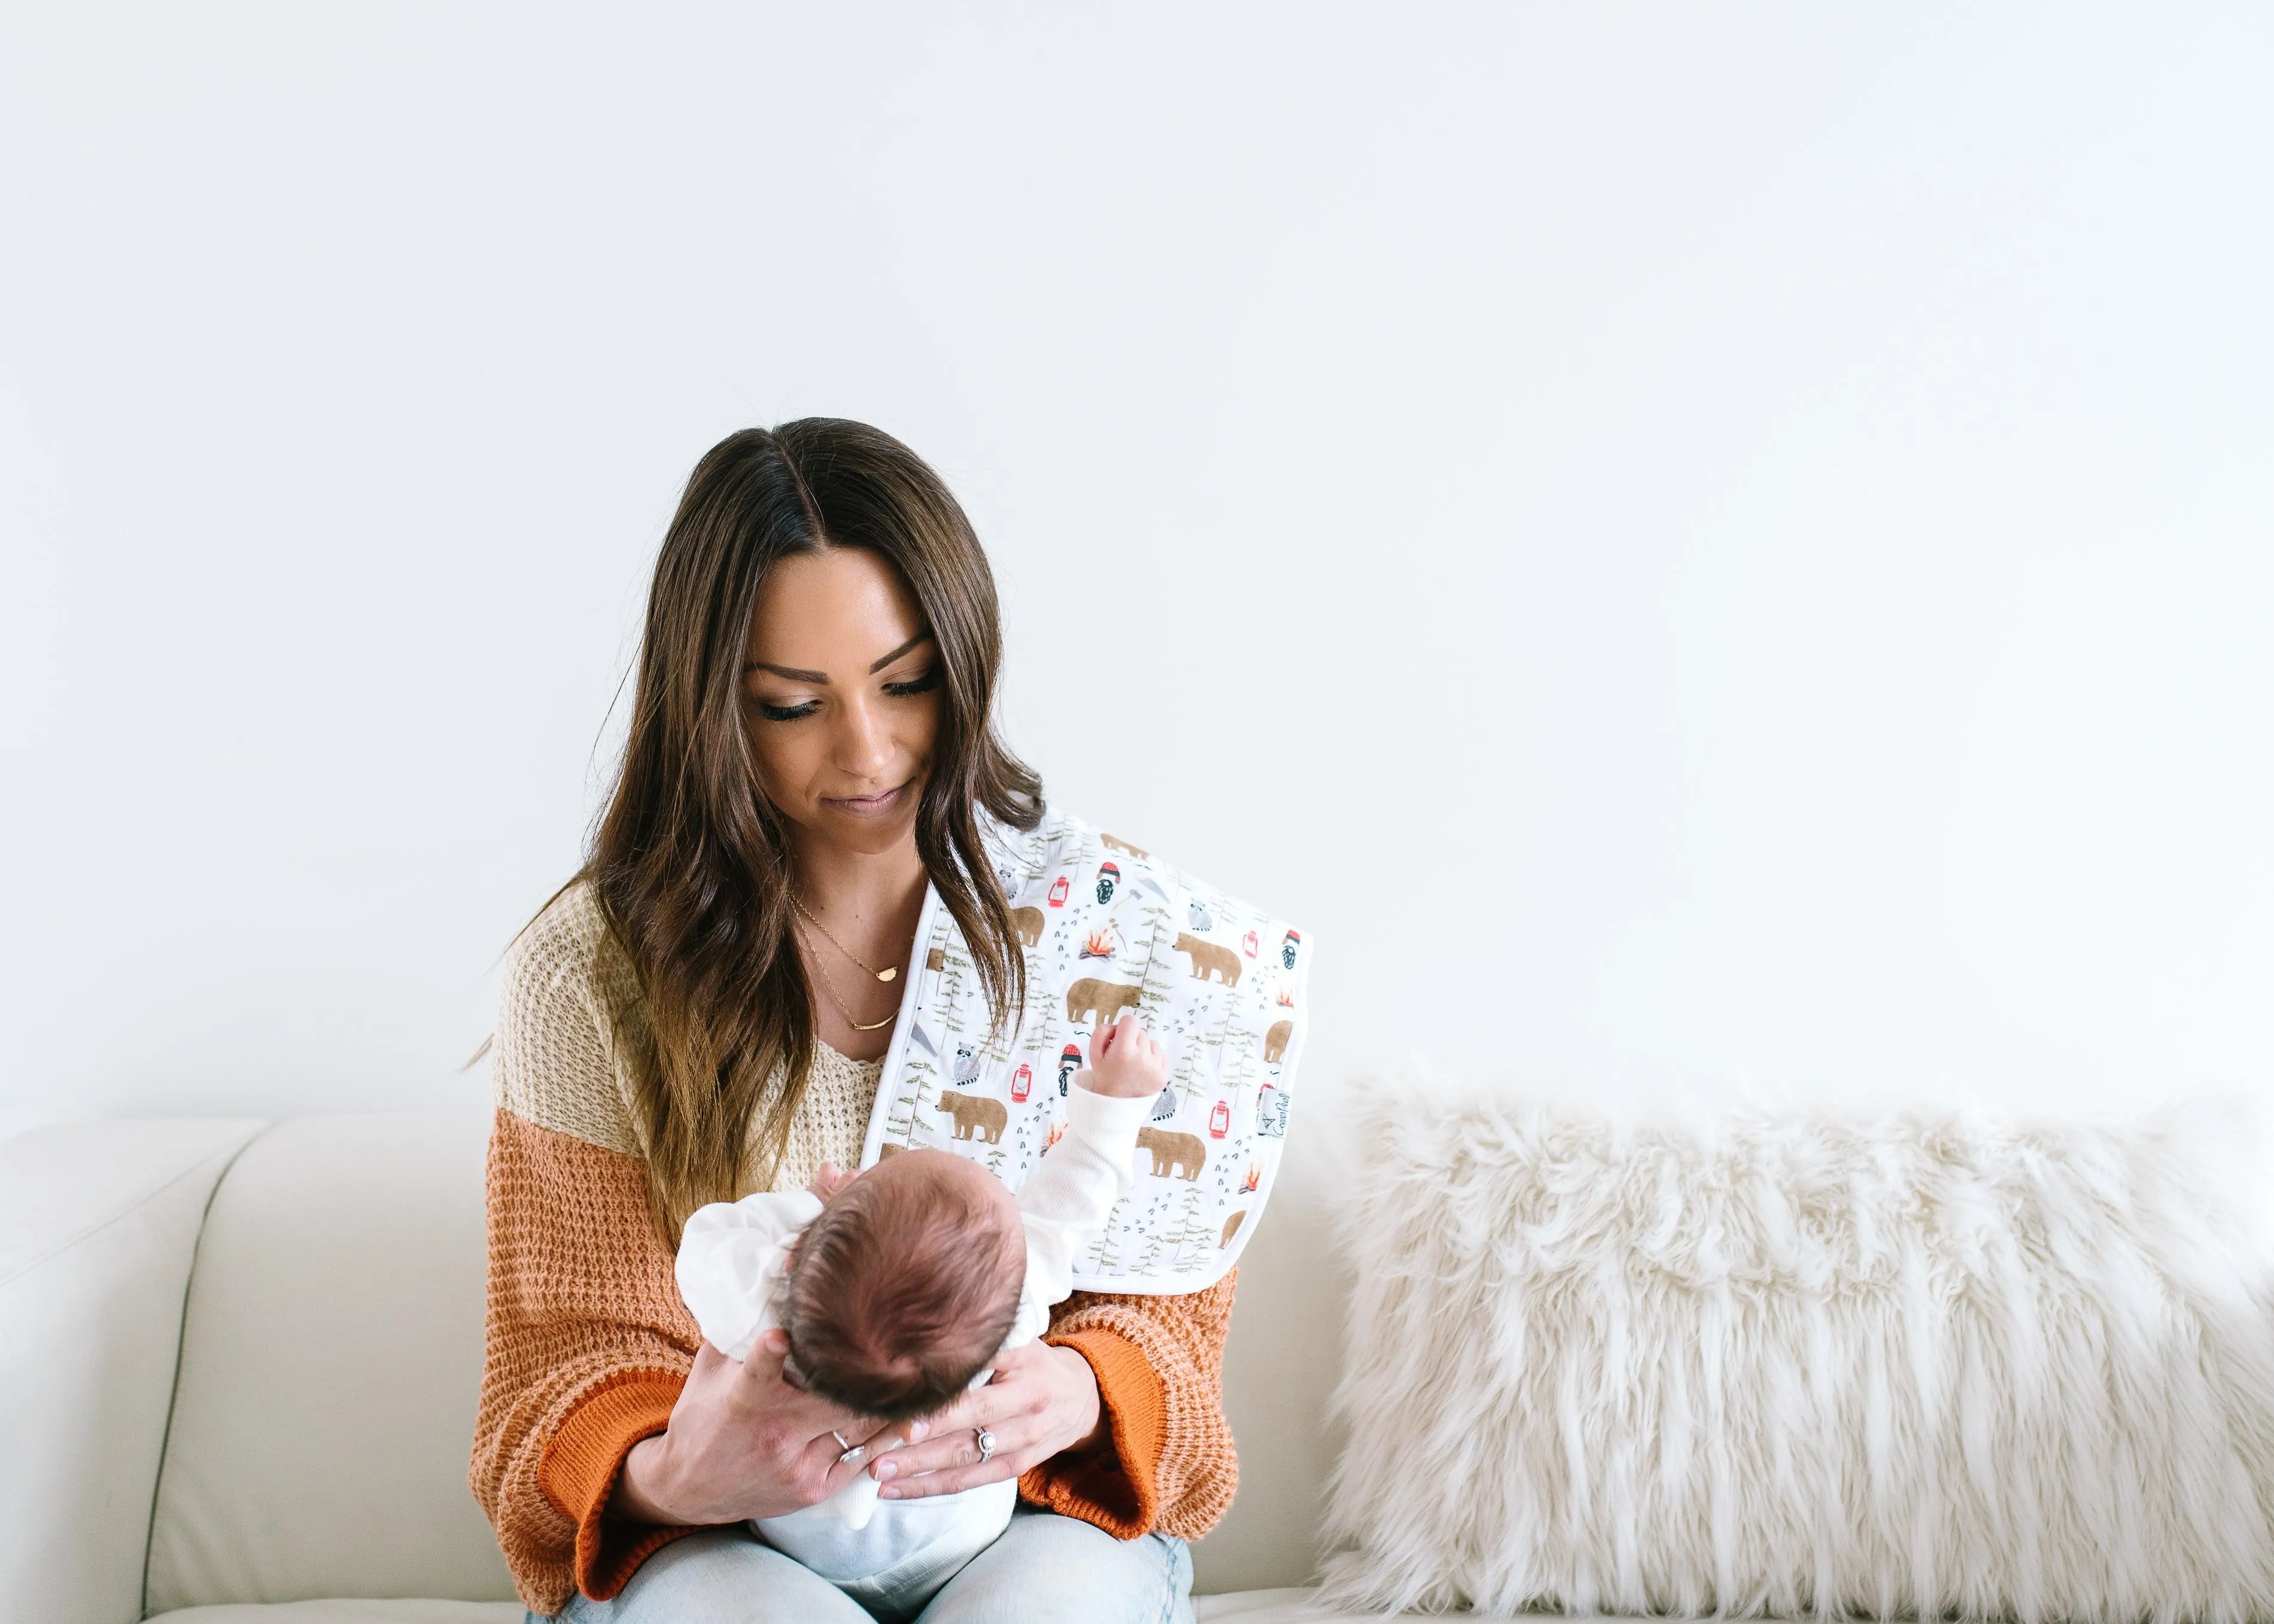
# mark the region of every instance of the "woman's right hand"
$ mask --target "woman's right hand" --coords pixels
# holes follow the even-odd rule
[[[610,1514],[640,1522],[676,1526],[714,1524],[786,1515],[824,1500],[863,1470],[863,1458],[843,1463],[838,1435],[876,1454],[889,1432],[922,1437],[924,1424],[881,1427],[788,1384],[781,1374],[787,1338],[777,1328],[760,1336],[746,1361],[737,1364],[704,1342],[664,1432],[641,1441],[628,1454],[609,1504]]]

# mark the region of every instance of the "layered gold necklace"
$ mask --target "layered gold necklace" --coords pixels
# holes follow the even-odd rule
[[[794,894],[791,899],[798,914],[842,954],[880,983],[890,983],[897,978],[898,967],[890,966],[879,969],[868,964],[836,938]],[[897,1006],[881,1019],[865,1024],[856,1019],[834,985],[833,980],[817,959],[812,963],[830,999],[852,1030],[863,1033],[879,1030],[897,1019]]]

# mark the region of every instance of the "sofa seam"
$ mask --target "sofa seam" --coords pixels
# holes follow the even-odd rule
[[[64,1253],[130,1218],[210,1164],[219,1152],[207,1154],[122,1208],[80,1229],[0,1278],[0,1287],[7,1286],[45,1266]],[[226,1154],[229,1163],[247,1146],[268,1129],[264,1121]],[[222,1176],[226,1177],[226,1162]]]
[[[272,1131],[274,1124],[264,1122],[227,1154],[201,1208],[196,1244],[182,1289],[182,1307],[177,1337],[175,1365],[162,1431],[157,1468],[153,1478],[149,1514],[146,1521],[144,1560],[137,1619],[149,1618],[149,1568],[154,1545],[156,1501],[162,1485],[166,1462],[170,1455],[172,1425],[177,1405],[186,1336],[189,1297],[197,1274],[211,1207],[237,1159],[254,1143]]]

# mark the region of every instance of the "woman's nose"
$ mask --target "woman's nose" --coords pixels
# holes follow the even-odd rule
[[[890,766],[892,753],[891,737],[884,718],[866,696],[857,696],[841,709],[833,763],[847,774],[861,777],[875,777]]]

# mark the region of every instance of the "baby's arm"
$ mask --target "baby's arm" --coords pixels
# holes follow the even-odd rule
[[[705,1339],[732,1359],[743,1360],[759,1335],[774,1326],[773,1302],[796,1238],[821,1211],[821,1199],[808,1192],[755,1194],[734,1203],[716,1203],[698,1208],[684,1223],[674,1274],[681,1297]]]
[[[1017,1197],[1028,1240],[1028,1262],[1021,1307],[1006,1346],[1030,1340],[1047,1327],[1050,1308],[1070,1294],[1074,1259],[1108,1220],[1114,1204],[1133,1181],[1132,1164],[1136,1138],[1167,1078],[1167,1064],[1158,1045],[1139,1027],[1133,1015],[1109,1028],[1101,1025],[1091,1043],[1091,1066],[1078,1074],[1067,1101],[1067,1130],[1029,1177]]]

